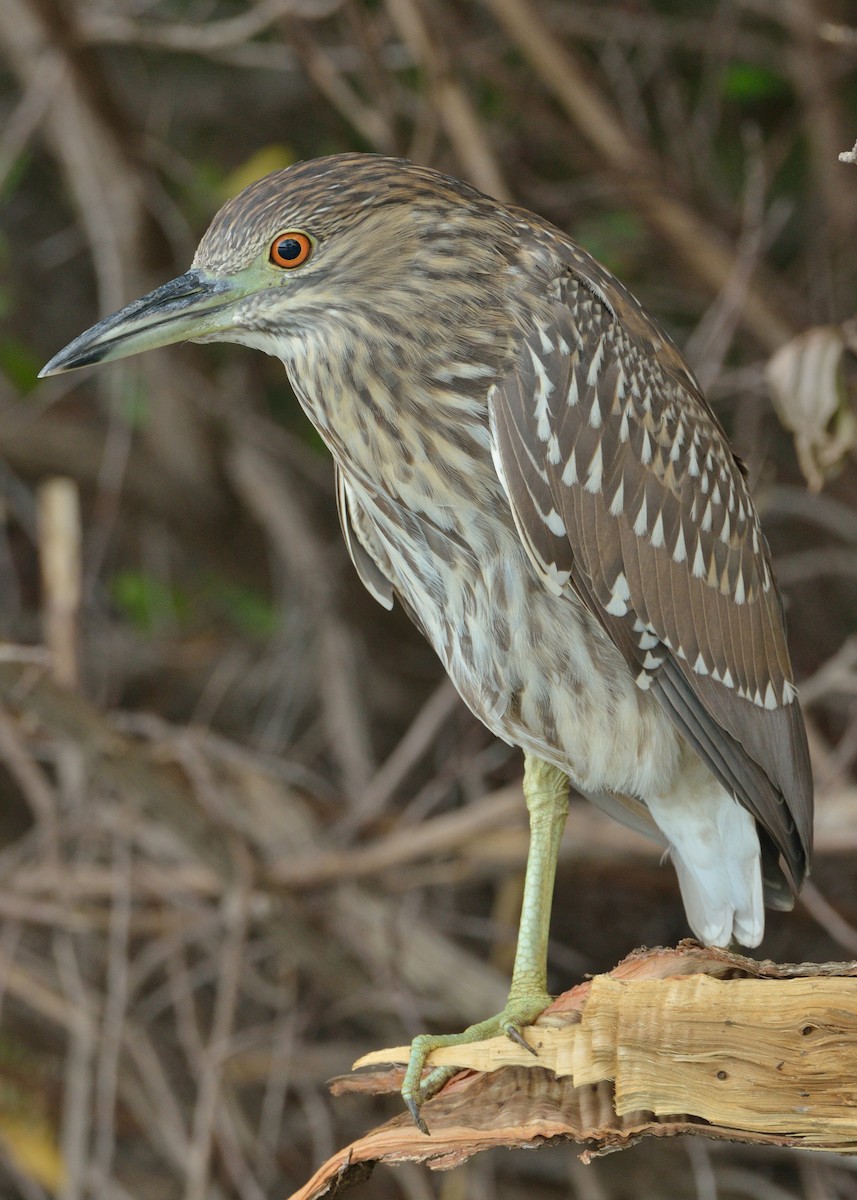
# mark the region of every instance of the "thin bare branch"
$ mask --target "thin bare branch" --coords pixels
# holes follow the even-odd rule
[[[529,0],[483,0],[488,7],[581,132],[616,175],[644,216],[706,285],[716,292],[727,286],[735,268],[735,254],[724,238],[687,206],[668,185],[669,171],[654,157],[651,149],[638,144],[626,133],[612,109],[593,82],[590,71],[580,57],[556,41]],[[742,319],[764,345],[772,349],[788,339],[794,328],[776,300],[757,282],[748,291]]]

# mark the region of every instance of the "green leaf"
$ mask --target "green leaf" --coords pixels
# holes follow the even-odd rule
[[[15,193],[22,182],[32,160],[32,154],[28,148],[16,155],[12,164],[8,164],[0,189],[0,203],[7,203]]]
[[[210,580],[209,587],[211,600],[220,611],[223,617],[239,632],[247,636],[260,639],[270,638],[279,628],[280,620],[279,613],[268,598],[256,589],[219,578]]]
[[[111,580],[111,593],[113,601],[129,621],[142,632],[151,633],[157,632],[170,622],[186,617],[188,609],[187,599],[179,589],[167,585],[143,571],[129,569],[118,573]]]
[[[20,395],[26,395],[35,387],[41,363],[30,347],[17,339],[9,337],[0,339],[0,370]]]
[[[297,156],[289,146],[273,143],[259,148],[240,164],[222,181],[220,188],[221,198],[225,200],[235,196],[250,184],[272,172],[283,169],[293,164]]]
[[[723,94],[725,98],[741,103],[761,101],[784,97],[790,90],[784,78],[765,67],[754,64],[737,62],[730,65],[723,74]]]
[[[151,407],[148,392],[142,371],[138,369],[125,372],[125,384],[119,399],[119,403],[121,414],[125,422],[133,429],[138,430],[144,428],[148,425],[151,413]]]

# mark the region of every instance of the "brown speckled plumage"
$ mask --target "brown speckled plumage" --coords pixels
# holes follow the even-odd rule
[[[567,236],[530,212],[499,204],[457,181],[397,159],[343,154],[298,165],[257,182],[221,210],[201,242],[186,287],[251,280],[228,305],[229,317],[197,337],[242,342],[281,357],[301,403],[335,457],[339,515],[351,557],[367,588],[388,607],[398,597],[430,640],[468,705],[496,734],[565,772],[607,808],[668,842],[673,854],[691,924],[704,941],[758,943],[763,928],[761,858],[767,902],[783,906],[806,873],[811,845],[812,785],[804,728],[793,685],[779,600],[765,542],[739,463],[678,350],[622,285]],[[270,241],[285,230],[302,230],[313,239],[313,254],[298,270],[277,274],[266,261]],[[76,344],[53,361],[62,367],[96,359],[84,335]],[[98,329],[123,329],[121,313]]]

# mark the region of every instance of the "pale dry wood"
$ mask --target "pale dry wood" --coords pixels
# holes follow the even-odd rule
[[[636,951],[613,970],[559,997],[527,1033],[539,1057],[501,1038],[481,1045],[434,1053],[430,1062],[454,1061],[468,1066],[422,1108],[432,1135],[418,1133],[405,1113],[337,1152],[291,1200],[316,1200],[364,1177],[375,1163],[421,1162],[435,1169],[447,1169],[492,1146],[536,1148],[549,1138],[587,1143],[583,1158],[630,1145],[641,1137],[692,1133],[709,1138],[857,1154],[857,963],[777,965],[683,942],[676,950]],[[334,1080],[334,1093],[392,1091],[401,1084],[401,1070],[383,1070]],[[366,1056],[361,1062],[396,1062],[407,1047]]]
[[[67,477],[54,477],[43,481],[37,492],[40,561],[42,586],[42,618],[45,642],[49,652],[52,672],[58,683],[73,689],[79,685],[78,653],[78,628],[82,591],[82,536],[79,495],[76,481]]]
[[[786,1134],[857,1152],[857,988],[856,978],[737,979],[725,980],[699,975],[674,980],[616,981],[603,976],[595,978],[569,1066],[577,1085],[614,1079],[618,1115],[646,1108],[661,1116],[681,1112],[739,1130]],[[567,1066],[559,1061],[558,1074]]]
[[[857,978],[853,975],[839,978],[717,979],[701,974],[681,978],[624,980],[598,975],[590,984],[579,1024],[548,1011],[525,1035],[536,1056],[502,1036],[469,1046],[439,1049],[430,1056],[429,1065],[457,1065],[464,1069],[491,1073],[504,1067],[549,1069],[559,1078],[569,1076],[576,1088],[612,1081],[618,1117],[645,1110],[663,1118],[680,1112],[739,1131],[784,1134],[819,1147],[857,1153]],[[407,1061],[408,1046],[365,1055],[354,1066]]]

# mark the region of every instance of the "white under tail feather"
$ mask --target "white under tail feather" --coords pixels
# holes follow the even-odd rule
[[[677,874],[688,921],[694,933],[706,945],[726,947],[733,938],[746,947],[758,946],[764,932],[764,906],[759,842],[754,819],[697,760],[682,772],[671,794],[647,802],[651,815],[667,839]]]

